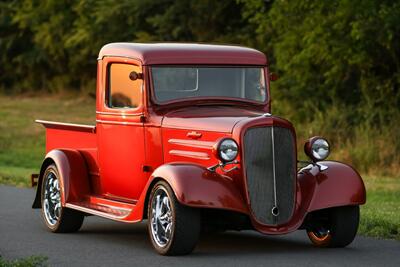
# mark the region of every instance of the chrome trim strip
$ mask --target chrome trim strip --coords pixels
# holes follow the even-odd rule
[[[184,146],[189,147],[204,148],[211,149],[215,143],[216,142],[208,141],[191,140],[179,139],[169,139],[168,142],[169,143],[171,144]]]
[[[207,153],[191,151],[177,150],[170,150],[169,153],[171,155],[184,157],[195,158],[195,159],[208,160],[210,159],[210,157]]]
[[[67,123],[52,121],[39,120],[35,120],[36,123],[39,123],[45,125],[53,125],[68,126],[79,127],[91,129],[95,128],[95,126],[91,125],[77,124],[71,123]]]
[[[273,172],[274,190],[274,206],[277,207],[277,201],[276,184],[276,177],[275,162],[275,158],[274,137],[274,128],[272,125],[271,129],[272,145],[272,149],[273,167]]]
[[[36,123],[40,123],[41,124],[47,128],[59,129],[74,130],[89,132],[95,133],[96,129],[96,126],[90,125],[79,124],[67,123],[51,121],[39,120],[35,120]]]

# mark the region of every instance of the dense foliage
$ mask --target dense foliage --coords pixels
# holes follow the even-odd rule
[[[342,0],[324,1],[302,0],[224,0],[220,1],[208,0],[195,1],[181,0],[98,0],[16,0],[0,2],[0,90],[8,94],[21,93],[42,90],[55,92],[66,90],[93,92],[96,72],[96,57],[99,50],[106,43],[120,41],[148,42],[169,41],[232,43],[254,47],[268,54],[272,70],[280,73],[281,79],[273,84],[273,111],[295,121],[300,138],[313,134],[326,134],[338,149],[335,157],[351,161],[366,170],[385,167],[393,173],[399,172],[400,127],[397,122],[400,118],[400,0]]]
[[[0,42],[2,70],[0,79],[2,90],[8,92],[22,92],[45,89],[51,91],[56,91],[68,89],[77,90],[81,89],[93,90],[93,83],[96,71],[96,60],[99,49],[106,43],[127,41],[129,42],[183,41],[246,43],[244,35],[248,26],[240,16],[242,5],[232,1],[216,1],[212,0],[198,1],[174,0],[123,0],[119,1],[105,0],[101,1],[91,0],[74,1],[70,0],[20,0],[0,3],[1,10],[0,15]]]

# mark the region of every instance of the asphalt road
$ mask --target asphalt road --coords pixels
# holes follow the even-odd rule
[[[302,230],[285,236],[264,236],[253,231],[229,232],[222,234],[202,236],[196,249],[191,255],[178,257],[166,257],[160,256],[154,252],[148,239],[145,223],[135,224],[124,224],[92,216],[86,218],[82,228],[79,232],[71,234],[54,234],[47,231],[42,223],[39,210],[31,210],[31,205],[34,193],[33,189],[23,189],[6,186],[0,186],[0,255],[7,259],[26,257],[32,255],[44,255],[49,258],[48,262],[50,266],[199,266],[347,266],[400,266],[400,242],[388,240],[378,240],[370,238],[358,237],[349,247],[342,249],[319,249],[313,247]]]

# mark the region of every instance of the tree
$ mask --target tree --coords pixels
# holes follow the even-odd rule
[[[400,95],[399,91],[400,81],[400,5],[399,1],[367,0],[314,1],[310,0],[300,1],[274,1],[273,4],[260,0],[244,1],[246,7],[247,15],[253,24],[258,25],[257,31],[259,40],[264,41],[263,48],[273,53],[273,59],[274,67],[281,73],[281,79],[275,85],[275,96],[279,99],[285,99],[296,111],[297,119],[305,118],[304,112],[325,110],[332,106],[341,106],[359,113],[358,120],[367,120],[384,123],[393,112],[398,112],[400,104]],[[268,11],[260,16],[260,10]],[[271,9],[265,9],[269,4]]]
[[[89,0],[74,1],[68,0],[21,0],[1,3],[0,21],[1,35],[0,47],[3,51],[1,61],[5,65],[10,66],[2,71],[0,78],[0,88],[8,92],[17,92],[35,90],[43,90],[53,91],[88,88],[87,90],[93,91],[96,72],[96,57],[101,47],[107,43],[114,42],[141,42],[158,41],[236,43],[242,43],[249,39],[248,23],[240,17],[242,4],[227,0],[223,1],[206,0],[202,1],[170,0],[125,0],[117,1],[105,0],[101,1]]]

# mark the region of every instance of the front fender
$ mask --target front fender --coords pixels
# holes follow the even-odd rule
[[[89,195],[90,191],[88,173],[85,160],[79,151],[67,149],[57,149],[49,151],[45,158],[42,165],[39,177],[36,195],[32,208],[41,208],[41,192],[44,173],[47,167],[51,164],[55,164],[59,172],[61,196],[61,200],[62,206],[70,202],[77,202],[81,201],[83,197]]]
[[[308,172],[314,177],[315,181],[312,200],[307,210],[309,212],[326,208],[350,205],[360,205],[366,203],[366,190],[361,176],[350,166],[343,163],[332,161],[322,161],[321,164],[329,168],[321,172],[318,167],[314,167]]]
[[[230,178],[211,171],[202,166],[193,164],[183,163],[175,163],[171,164],[165,164],[156,169],[151,176],[150,183],[156,179],[162,179],[166,180],[173,190],[179,202],[184,205],[188,206],[206,208],[224,209],[241,212],[247,214],[248,210],[244,200],[238,189],[235,187],[234,183]]]

